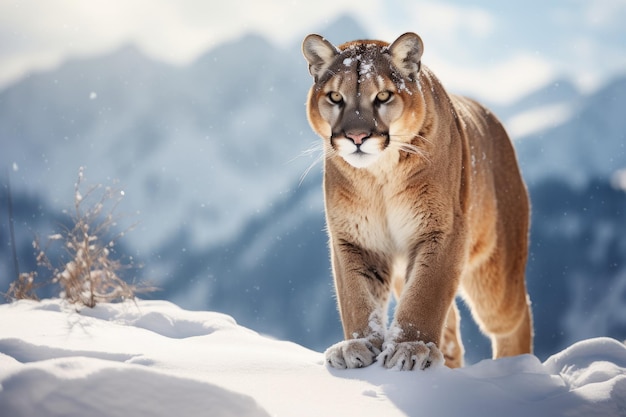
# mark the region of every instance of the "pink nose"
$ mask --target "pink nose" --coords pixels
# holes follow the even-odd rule
[[[369,137],[369,134],[364,132],[347,132],[346,131],[345,136],[353,141],[355,145],[361,145],[366,138]]]

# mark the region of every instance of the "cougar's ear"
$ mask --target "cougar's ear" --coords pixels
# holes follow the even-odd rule
[[[401,71],[404,76],[412,80],[416,79],[421,66],[421,57],[423,53],[423,43],[421,39],[417,34],[409,32],[402,35],[389,46],[389,52],[391,56],[393,64]]]
[[[339,54],[339,50],[328,41],[322,37],[316,34],[310,34],[304,40],[302,46],[303,53],[309,65],[309,73],[313,76],[315,81],[317,82],[331,64],[334,57]]]

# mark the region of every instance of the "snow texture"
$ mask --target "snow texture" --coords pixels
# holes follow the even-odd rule
[[[443,416],[475,415],[512,416],[626,416],[626,347],[615,339],[601,338],[579,342],[542,363],[533,355],[483,361],[463,369],[453,370],[440,366],[423,371],[401,372],[386,370],[376,363],[366,369],[334,370],[324,366],[323,355],[289,342],[274,340],[237,325],[231,317],[219,313],[186,311],[166,301],[142,301],[105,305],[79,311],[59,300],[46,300],[42,302],[23,301],[0,306],[0,416],[7,416],[188,416],[324,416],[357,415],[361,417],[430,415]]]

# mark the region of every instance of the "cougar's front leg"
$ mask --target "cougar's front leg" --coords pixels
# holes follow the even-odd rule
[[[342,369],[349,368],[359,368],[372,364],[380,353],[386,329],[386,312],[389,294],[389,268],[383,257],[368,251],[351,242],[340,239],[335,240],[331,239],[332,264],[336,290],[345,340],[334,345],[326,350],[325,357],[328,364],[333,367]]]
[[[402,370],[424,369],[432,365],[443,364],[444,358],[439,348],[446,319],[457,290],[462,268],[462,247],[457,238],[441,233],[432,233],[414,249],[413,261],[407,270],[407,282],[398,304],[393,321],[386,335],[383,350],[379,357],[385,367]]]

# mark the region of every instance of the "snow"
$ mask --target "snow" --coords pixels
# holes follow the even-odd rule
[[[568,121],[573,115],[575,108],[569,103],[557,103],[533,108],[515,115],[508,120],[506,124],[510,134],[515,138],[520,138],[561,125]]]
[[[619,190],[626,191],[626,169],[620,169],[616,171],[615,171],[611,177],[611,184],[614,189]]]
[[[0,306],[0,415],[5,416],[207,416],[403,416],[424,415],[449,416],[468,415],[545,416],[616,416],[626,414],[626,347],[615,339],[599,338],[579,342],[541,363],[535,356],[529,355],[481,362],[458,370],[439,367],[417,372],[399,372],[386,370],[376,363],[368,368],[344,371],[327,368],[321,354],[292,343],[272,339],[240,326],[229,316],[214,312],[186,311],[167,301],[143,301],[99,305],[79,310],[59,300],[45,300],[41,302],[21,301]]]

